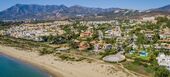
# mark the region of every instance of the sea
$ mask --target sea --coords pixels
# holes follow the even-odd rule
[[[45,71],[40,69],[37,67],[30,64],[16,59],[2,54],[0,54],[0,77],[51,77],[50,74]]]

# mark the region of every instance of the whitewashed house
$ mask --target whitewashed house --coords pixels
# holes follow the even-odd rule
[[[170,69],[170,56],[165,55],[164,53],[160,53],[158,57],[157,58],[158,64],[161,66],[166,66],[169,71]]]

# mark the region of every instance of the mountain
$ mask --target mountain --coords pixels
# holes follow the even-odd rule
[[[0,18],[3,19],[8,19],[6,20],[10,19],[8,20],[13,19],[31,19],[35,18],[40,19],[45,17],[46,16],[51,15],[55,15],[55,13],[61,9],[63,9],[63,11],[68,9],[69,8],[63,5],[58,6],[56,5],[29,5],[21,4],[17,4],[9,8],[8,9],[1,12],[0,13]]]
[[[170,12],[170,5],[167,5],[159,8],[153,9],[150,11],[155,11],[166,12]]]
[[[140,14],[139,10],[135,10],[125,9],[119,9],[117,10],[116,10],[108,12],[99,13],[98,15],[109,17],[120,17],[133,16],[139,14]]]
[[[107,9],[99,8],[85,7],[77,5],[69,7],[68,7],[64,5],[45,5],[27,4],[17,4],[5,10],[0,12],[0,20],[35,20],[33,19],[40,20],[58,20],[71,18],[72,19],[84,19],[82,20],[88,19],[86,20],[92,19],[96,20],[97,19],[111,19],[119,17],[123,18],[126,17],[130,17],[146,15],[152,16],[150,15],[164,14],[169,15],[170,11],[170,5],[165,6],[163,7],[152,9],[151,9],[144,11],[140,12],[139,10],[123,9],[119,8],[105,8]]]
[[[95,15],[99,13],[106,12],[108,12],[119,9],[120,8],[110,8],[106,9],[98,8],[93,8],[85,7],[77,5],[69,7],[68,7],[64,5],[37,5],[33,4],[29,5],[23,4],[17,4],[1,12],[0,13],[0,19],[3,20],[13,20],[20,19],[18,20],[29,19],[58,19],[64,17],[70,17],[83,16],[81,17],[86,16],[91,16]]]

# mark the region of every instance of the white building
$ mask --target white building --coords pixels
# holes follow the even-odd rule
[[[161,66],[166,66],[169,71],[170,69],[170,56],[165,55],[164,53],[160,53],[158,57],[157,58],[158,64]]]
[[[104,38],[103,33],[101,30],[98,30],[99,38],[98,36],[99,40],[103,40],[103,36]]]
[[[149,22],[147,21],[152,22],[156,22],[155,17],[151,16],[152,17],[143,17],[142,20],[144,22]]]
[[[105,31],[105,38],[112,38],[114,35],[114,31],[112,29],[110,30]]]
[[[121,36],[121,31],[120,26],[116,26],[114,30],[114,36],[119,37]]]

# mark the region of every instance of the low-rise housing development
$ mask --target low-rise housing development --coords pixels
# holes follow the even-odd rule
[[[120,62],[127,63],[137,64],[136,66],[142,67],[148,69],[147,67],[154,66],[156,66],[152,68],[163,66],[166,66],[169,70],[170,68],[169,62],[170,46],[170,27],[165,24],[166,23],[168,24],[168,22],[164,22],[165,23],[160,22],[154,18],[153,17],[145,18],[142,20],[147,20],[147,22],[142,21],[137,19],[129,20],[121,20],[99,21],[56,21],[44,23],[23,23],[19,25],[10,27],[0,31],[0,35],[7,37],[12,37],[16,39],[28,40],[29,42],[42,43],[42,45],[36,45],[39,46],[46,46],[44,47],[37,47],[37,51],[39,51],[43,54],[46,53],[51,54],[49,53],[54,53],[55,55],[64,54],[70,55],[70,54],[82,56],[84,57],[87,56],[89,57],[87,58],[98,59],[108,62],[112,62],[116,63]],[[155,62],[156,61],[159,65],[160,66],[151,63]],[[61,57],[70,59],[74,59],[75,58],[70,58],[61,56]],[[155,55],[158,53],[162,53],[165,52],[165,54],[163,54]],[[50,47],[52,47],[52,49],[48,50]],[[4,39],[8,41],[9,40],[4,38]],[[158,25],[155,23],[159,23]]]

